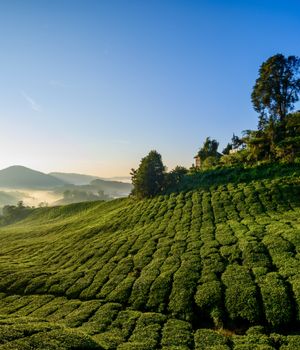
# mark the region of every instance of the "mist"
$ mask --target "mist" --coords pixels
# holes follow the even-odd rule
[[[19,201],[23,201],[25,206],[39,206],[40,203],[47,203],[49,206],[54,205],[55,202],[63,198],[62,194],[59,194],[49,190],[35,190],[23,189],[13,190],[9,188],[0,188],[0,207],[7,205],[16,205]]]

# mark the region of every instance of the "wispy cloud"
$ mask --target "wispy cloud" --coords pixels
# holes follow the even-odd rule
[[[21,91],[22,96],[24,97],[31,109],[37,112],[41,112],[41,106],[31,97],[25,92],[23,91]]]

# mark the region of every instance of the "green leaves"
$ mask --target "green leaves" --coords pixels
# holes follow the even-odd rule
[[[260,318],[260,311],[258,303],[257,293],[257,289],[254,282],[251,277],[250,273],[245,267],[237,265],[229,265],[226,270],[222,276],[222,280],[226,287],[225,296],[225,305],[231,319],[234,320],[242,319],[247,320],[251,323],[259,322]]]
[[[293,124],[293,120],[297,119],[288,115],[293,109],[295,103],[299,100],[300,90],[300,58],[293,56],[284,57],[281,53],[271,57],[260,66],[259,75],[253,88],[251,96],[253,107],[259,114],[259,122],[257,131],[251,131],[245,139],[250,159],[255,162],[262,160],[271,160],[280,159],[286,162],[294,162],[298,153],[299,145],[299,128]]]
[[[165,180],[164,176],[165,174],[165,168],[162,162],[161,155],[157,152],[153,150],[149,152],[149,154],[141,160],[139,167],[137,170],[132,169],[131,176],[132,174],[132,183],[134,187],[132,193],[139,198],[143,198],[152,197],[162,192],[164,186]]]
[[[272,326],[277,327],[280,325],[288,324],[292,318],[292,306],[291,304],[287,286],[286,284],[278,273],[273,272],[266,275],[262,280],[260,286],[265,314],[267,320]]]
[[[298,101],[300,89],[300,61],[298,57],[292,56],[285,57],[281,54],[278,54],[271,57],[261,65],[259,72],[259,76],[255,84],[251,97],[254,108],[262,117],[261,122],[265,123],[265,120],[271,120],[275,121],[278,119],[282,121],[286,116],[288,112],[292,109],[294,103]]]

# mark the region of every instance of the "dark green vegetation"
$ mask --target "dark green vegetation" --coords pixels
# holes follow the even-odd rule
[[[17,205],[5,205],[2,209],[2,214],[0,217],[0,224],[1,226],[6,225],[13,223],[14,223],[25,218],[32,212],[33,208],[31,207],[24,206],[23,201],[19,201]]]
[[[300,59],[295,56],[290,56],[286,57],[281,54],[276,54],[267,60],[260,66],[259,75],[254,86],[251,97],[254,109],[259,113],[259,127],[262,128],[268,126],[271,122],[284,121],[289,112],[293,110],[295,103],[299,100],[300,84]]]
[[[251,165],[264,161],[298,162],[300,158],[300,111],[294,112],[295,107],[295,103],[299,101],[300,91],[300,59],[295,56],[290,56],[286,57],[281,54],[276,54],[262,63],[259,70],[259,74],[252,91],[251,98],[254,110],[259,114],[258,130],[248,130],[244,131],[244,135],[241,139],[234,135],[231,143],[224,150],[224,154],[228,154],[232,150],[239,151],[235,154],[225,156],[221,162],[224,165],[241,163]]]
[[[215,186],[230,183],[237,184],[241,182],[248,183],[254,180],[275,179],[288,176],[292,176],[296,177],[300,175],[300,165],[293,163],[289,164],[265,163],[261,165],[253,167],[246,167],[241,166],[231,167],[222,167],[215,169],[211,169],[204,171],[197,171],[181,177],[177,184],[171,186],[164,190],[168,193],[196,189],[200,186],[203,188],[207,188],[211,186]]]
[[[5,205],[13,205],[17,203],[18,201],[22,199],[22,194],[17,192],[18,191],[12,192],[0,191],[0,208],[4,206]],[[1,209],[0,212],[1,214]]]
[[[132,194],[138,198],[143,198],[152,197],[161,193],[164,187],[165,183],[165,166],[163,165],[161,155],[156,151],[152,149],[146,157],[142,158],[138,170],[133,169],[131,170],[132,180],[133,187]]]
[[[108,202],[81,203],[62,207],[34,209],[23,221],[0,228],[0,349],[88,349],[149,350],[228,349],[243,350],[300,349],[300,266],[299,261],[300,239],[300,166],[278,166],[250,169],[246,173],[239,169],[226,169],[227,173],[211,172],[189,175],[183,191],[138,201],[132,197]]]

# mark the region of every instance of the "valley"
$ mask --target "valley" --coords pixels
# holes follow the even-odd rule
[[[132,186],[130,183],[107,179],[103,179],[93,176],[80,174],[58,173],[53,173],[47,174],[21,166],[12,166],[5,169],[0,170],[0,210],[6,205],[16,205],[19,201],[23,202],[25,206],[36,207],[40,205],[45,206],[52,206],[71,203],[98,200],[110,200],[116,198],[129,196]]]

